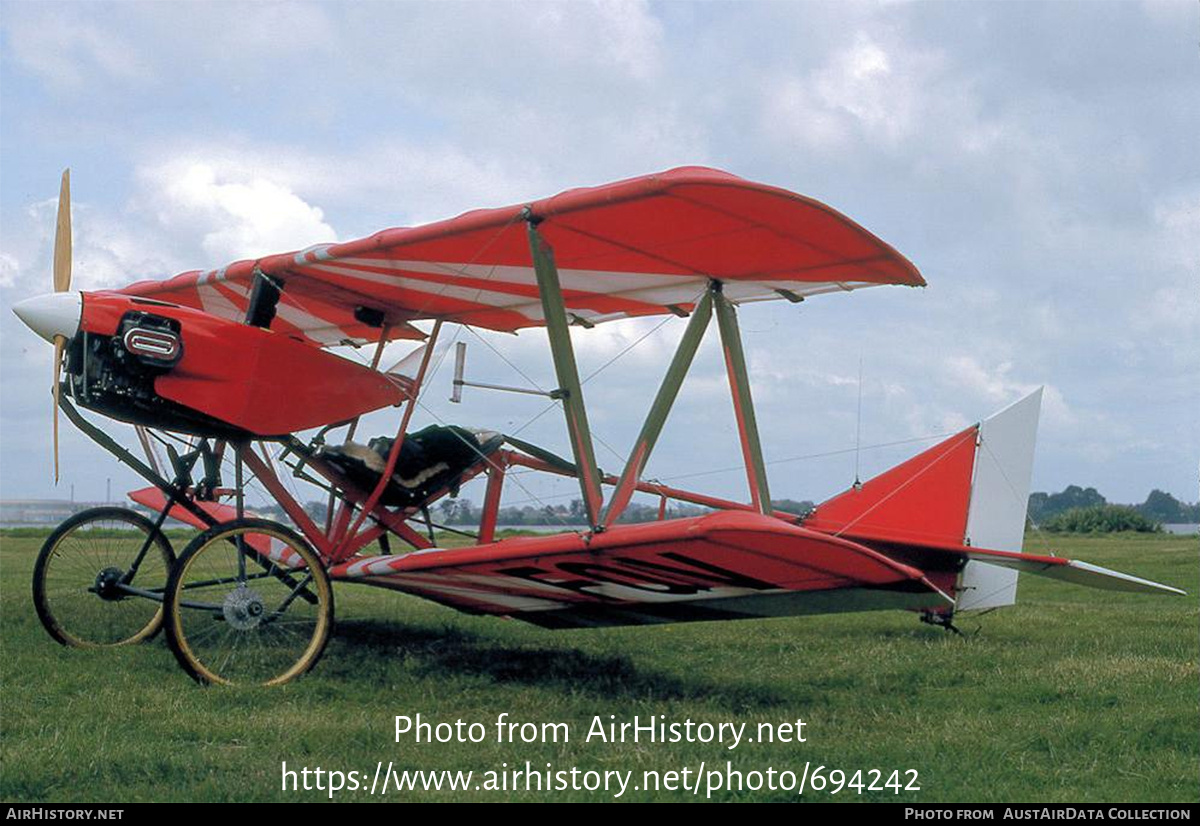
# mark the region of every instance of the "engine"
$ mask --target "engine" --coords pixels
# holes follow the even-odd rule
[[[66,371],[70,395],[83,407],[121,421],[211,437],[236,438],[248,436],[246,431],[161,396],[155,391],[155,380],[171,371],[184,357],[180,320],[140,310],[130,310],[121,317],[114,335],[81,331],[70,341]]]

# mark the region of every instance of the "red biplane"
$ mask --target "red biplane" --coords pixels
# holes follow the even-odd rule
[[[57,410],[152,484],[130,496],[159,514],[154,521],[123,507],[73,515],[49,538],[37,562],[34,585],[36,607],[49,634],[66,645],[119,645],[147,639],[165,623],[171,648],[188,673],[202,682],[282,683],[314,666],[332,630],[333,580],[394,589],[473,613],[508,616],[549,628],[718,620],[898,608],[949,628],[955,612],[1012,604],[1019,571],[1110,589],[1180,593],[1177,589],[1065,558],[1021,553],[1040,392],[801,515],[772,509],[738,324],[737,306],[770,298],[791,301],[882,284],[924,285],[917,268],[888,245],[824,203],[718,171],[693,166],[371,236],[94,293],[71,292],[69,182],[64,172],[55,254],[54,293],[17,304],[15,313],[54,346],[55,464],[57,475]],[[409,432],[444,324],[510,332],[545,326],[558,387],[546,394],[562,403],[571,458],[505,435],[440,424]],[[598,468],[569,328],[652,314],[679,316],[686,327],[624,468],[614,476]],[[699,344],[715,315],[749,487],[748,504],[647,482],[642,474]],[[496,539],[496,522],[506,473],[513,467],[577,478],[587,527],[577,532]],[[437,549],[429,506],[480,475],[486,477],[485,503],[474,546]],[[252,477],[275,499],[296,527],[254,518],[245,512],[243,490]],[[354,442],[360,416],[391,405],[403,408],[395,437]],[[135,425],[144,459],[123,447],[80,412],[80,408]],[[305,511],[283,480],[286,475],[323,488],[330,504],[322,522]],[[636,491],[662,499],[659,522],[617,524]],[[162,527],[170,516],[203,530],[177,557]],[[398,338],[423,342],[391,371],[378,368],[383,346]],[[375,345],[369,368],[330,352],[337,345]],[[690,518],[665,518],[668,499],[704,506],[713,512]],[[465,380],[460,346],[453,389],[493,386]],[[222,476],[222,462],[233,464],[232,486]]]

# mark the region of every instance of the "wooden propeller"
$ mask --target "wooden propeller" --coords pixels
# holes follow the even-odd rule
[[[70,289],[72,274],[72,242],[70,196],[70,171],[68,167],[63,173],[61,181],[53,259],[53,283],[55,292],[65,292]],[[67,338],[58,334],[54,339],[53,378],[52,390],[54,407],[53,424],[54,475],[56,485],[59,479],[59,409],[61,388],[60,379]]]

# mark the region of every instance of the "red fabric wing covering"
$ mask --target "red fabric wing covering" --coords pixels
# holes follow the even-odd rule
[[[921,572],[858,543],[809,531],[774,518],[746,512],[726,511],[704,516],[625,526],[594,535],[588,543],[578,534],[510,538],[490,545],[449,550],[428,550],[397,556],[361,557],[333,567],[329,576],[400,590],[471,612],[502,614],[553,627],[770,616],[920,605],[944,599]]]
[[[978,431],[978,426],[972,426],[863,484],[859,490],[850,489],[821,504],[804,523],[805,528],[848,537],[912,543],[932,542],[960,546],[965,536]]]
[[[391,338],[416,335],[404,322],[437,317],[504,331],[543,324],[524,218],[526,206],[541,222],[538,229],[554,249],[569,312],[588,322],[671,312],[673,307],[690,307],[711,277],[725,281],[725,295],[737,302],[792,296],[835,292],[878,284],[924,285],[921,275],[902,255],[843,215],[814,200],[713,169],[686,167],[591,188],[576,189],[526,204],[471,212],[429,225],[386,230],[363,239],[230,264],[217,270],[187,272],[165,281],[139,281],[122,292],[175,302],[227,318],[243,318],[255,267],[283,280],[286,285],[278,311],[278,327],[321,345],[375,340],[381,332],[354,319],[356,307],[383,311]]]

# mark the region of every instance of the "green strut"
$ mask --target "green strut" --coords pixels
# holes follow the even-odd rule
[[[743,349],[734,306],[722,293],[719,283],[714,282],[712,293],[734,407],[751,496],[752,504],[763,514],[771,514],[772,510],[766,474]]]
[[[625,468],[602,518],[604,527],[610,527],[620,516],[628,504],[667,418],[711,319],[713,303],[712,291],[707,289],[697,304],[640,432]]]
[[[559,387],[563,394],[563,404],[570,441],[589,525],[593,530],[600,529],[599,515],[602,503],[601,475],[597,465],[586,414],[586,410],[568,326],[567,314],[552,249],[538,233],[536,219],[527,215],[528,236],[553,360]]]

